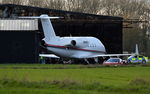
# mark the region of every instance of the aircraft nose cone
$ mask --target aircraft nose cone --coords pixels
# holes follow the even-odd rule
[[[104,45],[101,45],[100,50],[101,52],[106,53],[106,49],[105,49]]]
[[[106,52],[106,50],[104,46],[103,46],[102,50],[105,54]]]

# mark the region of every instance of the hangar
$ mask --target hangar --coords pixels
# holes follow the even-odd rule
[[[25,19],[23,19],[25,23],[30,23],[32,24],[27,27],[20,27],[19,19],[16,18],[19,16],[38,16],[42,14],[47,14],[51,16],[57,16],[64,17],[63,19],[53,20],[52,22],[57,35],[60,36],[93,36],[98,38],[102,41],[105,46],[107,50],[107,53],[122,53],[122,29],[123,25],[122,20],[124,19],[120,17],[108,16],[98,15],[82,13],[59,10],[58,10],[43,8],[27,6],[18,5],[10,4],[2,4],[4,5],[0,5],[0,19],[3,24],[0,24],[0,44],[1,42],[0,50],[1,54],[0,59],[0,63],[38,63],[38,54],[41,53],[41,49],[40,44],[43,37],[42,27],[40,21],[35,20],[31,19],[30,21]],[[10,25],[9,22],[15,22]],[[30,26],[34,27],[36,28],[29,28]],[[16,24],[15,26],[11,26],[14,24]]]

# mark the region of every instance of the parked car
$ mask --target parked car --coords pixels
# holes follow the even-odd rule
[[[128,61],[127,59],[128,63],[140,64],[138,63],[144,64],[148,62],[148,57],[140,55],[134,55],[136,56],[132,56],[128,57]]]
[[[122,65],[127,63],[126,60],[122,60],[121,58],[111,58],[103,62],[103,65]]]

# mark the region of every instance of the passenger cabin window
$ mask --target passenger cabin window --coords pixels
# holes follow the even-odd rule
[[[96,44],[90,44],[89,47],[96,47]]]

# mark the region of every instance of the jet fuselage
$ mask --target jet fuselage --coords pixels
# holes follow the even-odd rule
[[[106,51],[104,46],[99,39],[98,39],[94,37],[58,37],[58,36],[54,39],[52,39],[46,43],[47,49],[52,52],[61,57],[74,58],[92,58],[97,56],[98,55],[102,54],[106,54]]]

